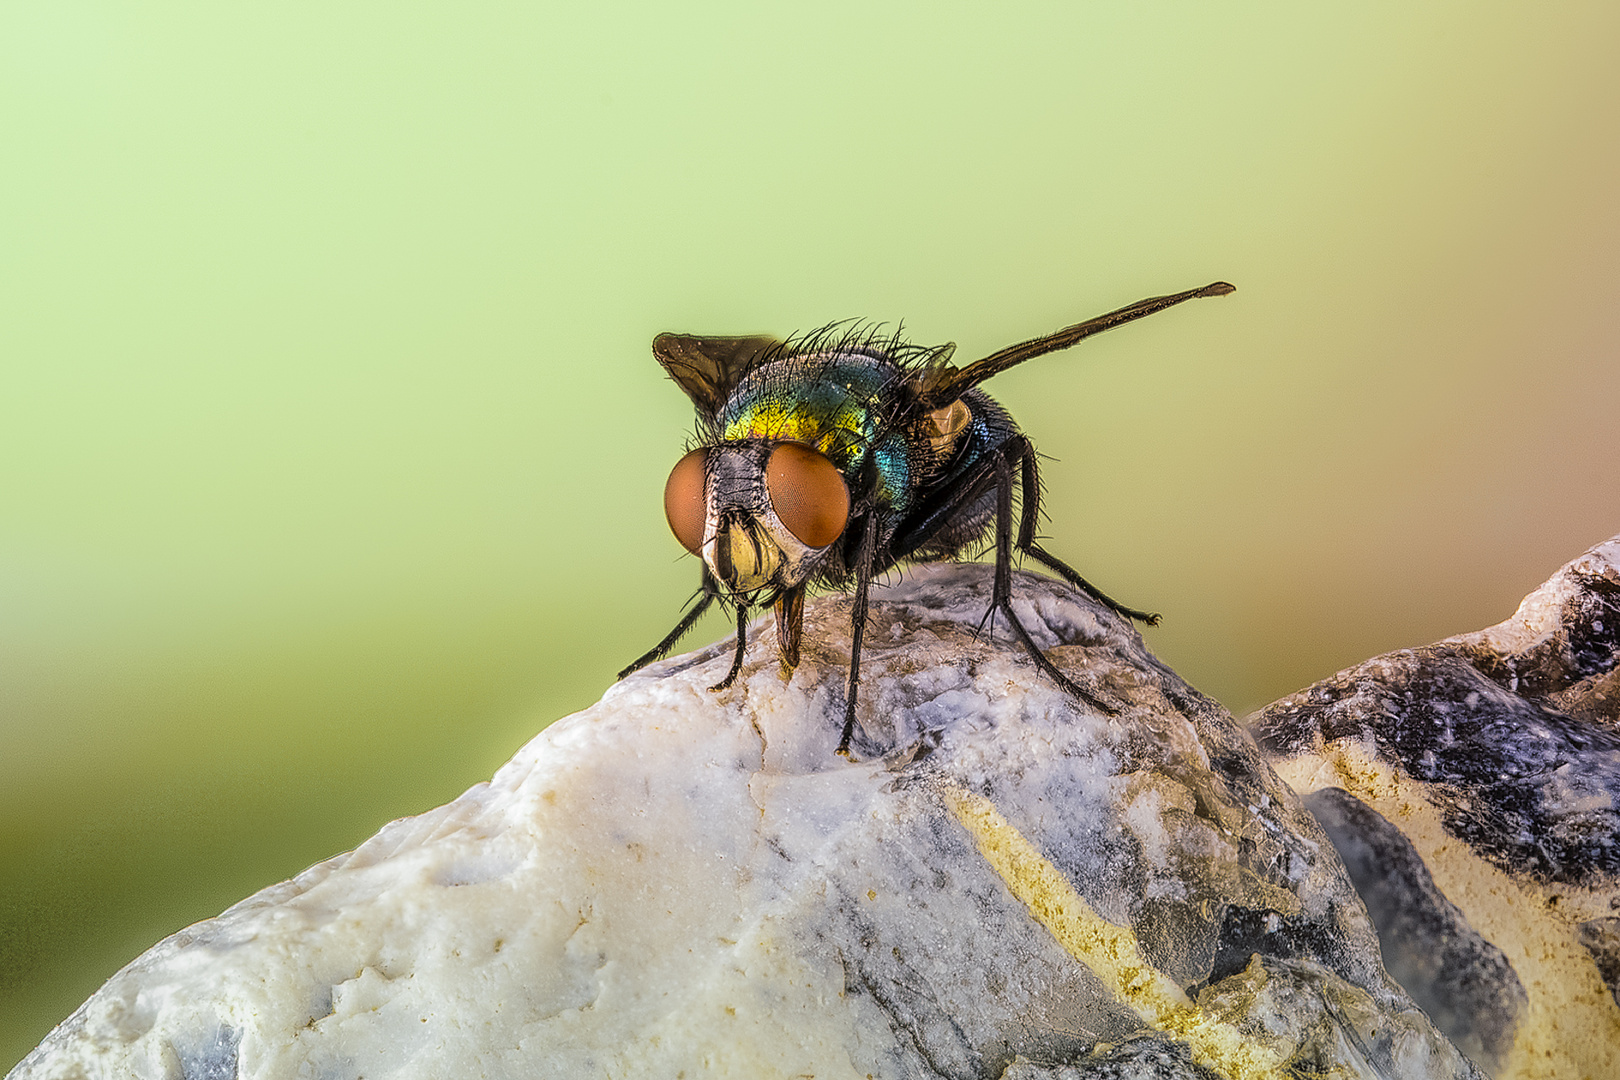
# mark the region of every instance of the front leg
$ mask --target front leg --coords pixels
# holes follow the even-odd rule
[[[739,601],[737,605],[737,619],[736,642],[733,660],[730,670],[723,680],[709,689],[716,692],[729,688],[739,674],[743,664],[747,638],[747,627],[748,609],[747,605]]]
[[[869,585],[872,576],[877,534],[877,513],[868,512],[856,559],[857,580],[852,609],[851,660],[847,688],[845,719],[836,753],[846,758],[850,756],[849,748],[856,721],[856,707],[861,649],[867,614]]]
[[[621,680],[639,669],[664,658],[679,640],[684,637],[718,597],[718,585],[705,564],[702,571],[699,600],[669,634],[655,646],[618,673],[617,679]]]

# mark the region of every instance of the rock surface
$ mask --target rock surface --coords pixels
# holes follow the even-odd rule
[[[1275,765],[1323,821],[1377,923],[1388,968],[1461,1049],[1498,1077],[1620,1078],[1620,637],[1620,537],[1569,563],[1497,627],[1372,659],[1265,708],[1249,724]]]
[[[767,623],[755,627],[743,674],[729,691],[710,693],[730,661],[727,642],[653,667],[611,689],[599,705],[548,727],[493,778],[443,808],[389,825],[370,841],[164,941],[119,973],[14,1071],[14,1078],[571,1077],[1063,1078],[1468,1077],[1480,1075],[1383,971],[1376,931],[1325,834],[1228,714],[1158,663],[1131,628],[1056,581],[1019,574],[1014,605],[1054,662],[1118,711],[1111,716],[1062,695],[1000,631],[977,632],[990,600],[986,567],[927,567],[875,595],[867,639],[856,761],[836,757],[850,604],[836,595],[807,608],[803,664],[783,683]]]

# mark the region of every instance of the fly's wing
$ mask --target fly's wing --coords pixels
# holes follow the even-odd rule
[[[1160,311],[1193,298],[1228,295],[1236,289],[1226,282],[1216,282],[1206,286],[1170,295],[1148,298],[1109,313],[1066,328],[1046,336],[1010,346],[960,369],[945,363],[929,365],[921,374],[917,390],[925,408],[935,410],[947,407],[969,389],[1015,365],[1044,354],[1068,348],[1088,337]]]
[[[655,357],[672,379],[692,400],[701,414],[712,419],[740,378],[764,353],[782,346],[778,339],[768,336],[721,337],[662,333],[655,338],[652,346]]]

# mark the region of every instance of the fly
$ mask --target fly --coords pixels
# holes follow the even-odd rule
[[[993,529],[995,572],[990,617],[1000,611],[1038,669],[1073,697],[1112,712],[1056,668],[1043,654],[1011,606],[1011,558],[1014,547],[1125,618],[1156,624],[1159,615],[1123,606],[1036,543],[1040,488],[1035,450],[1007,412],[977,386],[1017,364],[1194,298],[1228,295],[1236,287],[1217,281],[1204,287],[1142,301],[998,352],[959,369],[950,363],[955,346],[919,347],[894,338],[828,329],[788,343],[769,336],[715,337],[664,333],[652,342],[655,358],[695,405],[699,437],[670,473],[664,497],[667,520],[678,542],[703,561],[698,600],[664,639],[620,673],[620,678],[665,656],[714,602],[735,609],[737,640],[729,673],[713,690],[729,687],[742,669],[749,612],[773,607],[778,649],[785,672],[799,662],[804,598],[808,588],[853,589],[851,655],[843,725],[837,753],[847,757],[855,726],[861,650],[872,577],[900,563],[954,558],[979,547]],[[1013,536],[1014,484],[1019,487],[1017,536]]]

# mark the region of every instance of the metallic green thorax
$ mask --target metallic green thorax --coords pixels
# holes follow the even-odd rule
[[[721,441],[795,441],[811,445],[832,461],[849,481],[852,494],[863,490],[858,480],[870,465],[876,485],[870,493],[874,503],[904,514],[916,486],[914,452],[901,431],[886,425],[873,407],[904,377],[892,360],[862,352],[836,352],[776,358],[750,371],[727,397],[716,424]]]

